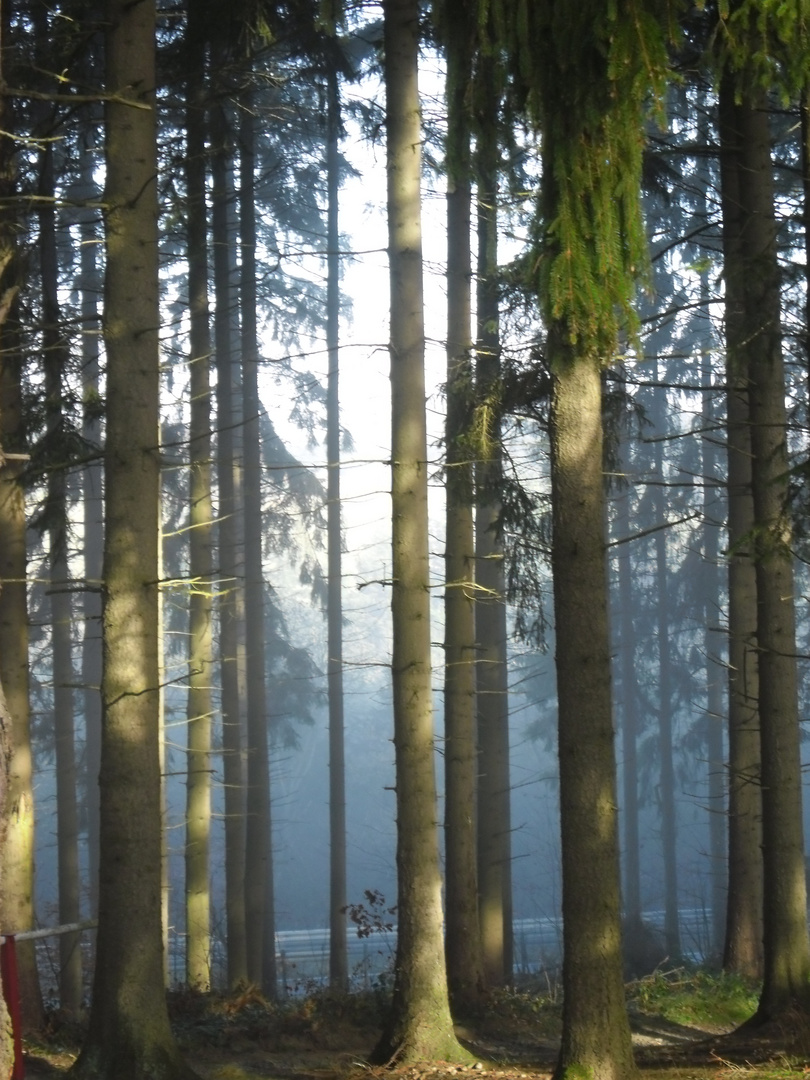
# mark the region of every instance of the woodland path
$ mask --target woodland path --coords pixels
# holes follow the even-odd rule
[[[374,1042],[375,1033],[353,1031],[354,1039],[341,1039],[337,1030],[310,1031],[280,1041],[276,1038],[238,1037],[226,1040],[224,1045],[184,1046],[186,1057],[204,1080],[247,1080],[264,1077],[276,1080],[473,1080],[478,1077],[494,1080],[547,1080],[556,1059],[556,1039],[507,1039],[479,1038],[462,1027],[458,1033],[463,1043],[480,1059],[475,1065],[459,1067],[444,1063],[398,1069],[371,1068],[364,1060]],[[809,1070],[795,1063],[803,1054],[793,1031],[788,1039],[782,1030],[730,1033],[680,1025],[659,1017],[630,1011],[636,1057],[645,1080],[756,1080],[758,1072],[771,1078],[775,1072],[807,1077]],[[68,1049],[41,1045],[30,1048],[26,1058],[26,1077],[30,1080],[53,1080],[66,1074],[75,1054]],[[785,1062],[788,1051],[795,1062],[790,1068]],[[805,1054],[810,1061],[810,1039]]]

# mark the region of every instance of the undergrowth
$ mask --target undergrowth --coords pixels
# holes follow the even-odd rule
[[[174,991],[169,996],[169,1010],[172,1027],[181,1045],[188,1048],[207,1044],[226,1048],[235,1044],[251,1041],[285,1050],[302,1043],[335,1048],[358,1039],[362,1042],[371,1039],[367,1032],[376,1030],[382,1025],[388,998],[379,991],[342,994],[319,988],[275,1001],[268,1000],[255,986],[247,986],[229,994],[202,994],[187,990]]]
[[[738,1027],[753,1015],[757,1008],[759,992],[758,986],[736,975],[725,973],[713,973],[703,969],[678,968],[670,971],[657,971],[629,985],[628,990],[629,999],[643,1012],[658,1015],[671,1022],[687,1026],[715,1030],[728,1030]]]

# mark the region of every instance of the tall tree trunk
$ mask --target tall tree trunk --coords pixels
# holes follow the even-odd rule
[[[103,534],[103,466],[100,456],[87,462],[82,471],[84,585],[82,614],[84,625],[82,640],[82,696],[85,727],[85,758],[89,901],[91,916],[96,917],[98,906],[99,847],[99,800],[98,783],[101,747],[101,705],[102,639],[101,635]],[[102,436],[98,405],[100,397],[100,326],[98,298],[100,291],[97,250],[99,228],[98,211],[86,205],[80,212],[81,351],[83,398],[82,433],[87,445],[101,451]],[[96,157],[92,142],[92,126],[82,147],[80,168],[83,198],[98,202],[98,193],[94,180]]]
[[[67,479],[63,440],[63,377],[69,349],[62,333],[58,288],[53,142],[46,141],[40,159],[39,211],[43,333],[49,469],[47,491],[51,571],[50,593],[54,723],[55,734],[59,923],[72,924],[80,921],[80,890],[73,689],[72,626],[73,620],[68,559],[68,534]],[[78,1013],[82,1004],[82,960],[79,934],[63,934],[59,940],[60,959],[59,986],[61,1008],[70,1013]],[[47,27],[40,18],[39,32],[47,36]]]
[[[212,680],[213,668],[213,588],[212,557],[213,525],[211,452],[210,325],[209,316],[206,194],[205,95],[205,49],[198,4],[190,6],[188,15],[187,150],[186,172],[187,194],[187,221],[191,422],[189,437],[189,572],[190,576],[188,661],[189,665],[185,877],[186,931],[186,979],[188,986],[207,992],[211,985],[210,874]]]
[[[704,621],[704,648],[706,668],[706,746],[712,934],[711,948],[713,956],[720,958],[723,949],[727,900],[726,876],[725,803],[726,788],[724,762],[723,711],[723,636],[719,628],[721,608],[721,587],[719,565],[719,530],[717,490],[720,486],[717,449],[714,435],[716,394],[712,385],[711,359],[707,359],[704,370],[703,422],[709,433],[704,437],[702,446],[703,510]]]
[[[449,988],[454,1016],[473,1007],[484,986],[478,912],[476,849],[476,787],[477,771],[475,633],[474,591],[475,587],[472,442],[471,287],[471,172],[469,93],[472,66],[469,12],[464,4],[451,2],[444,4],[446,30],[448,134],[447,143],[447,381],[445,497],[446,501],[444,730],[445,794],[445,947]]]
[[[327,670],[329,723],[330,930],[330,987],[345,992],[349,984],[346,911],[347,901],[347,876],[343,659],[342,549],[340,467],[341,445],[339,372],[340,262],[339,203],[340,176],[339,153],[341,109],[336,57],[331,53],[327,75],[328,112],[327,153],[327,339],[328,361],[327,392],[327,466],[328,604],[327,624],[328,646]]]
[[[160,814],[158,613],[159,457],[159,326],[155,87],[155,6],[152,0],[133,5],[126,0],[109,0],[107,7],[106,206],[105,338],[107,351],[107,419],[104,584],[103,737],[101,771],[101,863],[98,941],[91,1013],[87,1038],[71,1073],[88,1080],[115,1075],[120,1080],[140,1080],[145,1075],[192,1078],[195,1074],[183,1063],[170,1030],[164,992],[161,929],[161,823]]]
[[[563,976],[563,1033],[557,1077],[566,1077],[573,1066],[590,1069],[597,1080],[623,1080],[634,1073],[631,1039],[624,1000],[620,923],[619,859],[604,534],[601,404],[601,373],[592,356],[580,356],[561,339],[562,328],[551,328],[548,345],[553,387],[551,428],[553,537],[552,544],[558,697],[564,941]]]
[[[225,801],[225,852],[228,982],[231,988],[248,979],[245,915],[245,783],[242,696],[240,684],[239,647],[241,613],[241,584],[238,577],[236,516],[238,505],[234,444],[235,405],[233,392],[232,305],[236,303],[231,284],[231,239],[228,217],[228,205],[232,190],[230,182],[228,128],[222,106],[216,103],[211,111],[212,171],[212,227],[215,303],[215,348],[217,383],[217,440],[216,463],[219,498],[218,517],[220,662],[224,791]]]
[[[725,754],[725,689],[727,685],[726,636],[721,628],[723,601],[723,582],[720,567],[720,539],[723,518],[727,511],[719,443],[723,422],[722,391],[715,383],[715,358],[708,347],[704,352],[701,372],[703,431],[701,444],[703,493],[702,506],[704,600],[704,651],[706,670],[705,744],[706,748],[711,912],[711,957],[716,962],[722,958],[724,946],[727,903],[727,774]],[[697,157],[697,186],[701,194],[696,214],[707,230],[712,226],[710,195],[713,181],[708,153]],[[705,324],[714,294],[708,266],[700,270],[701,321]],[[698,139],[701,146],[708,147],[712,139],[710,113],[703,109],[698,118]]]
[[[0,626],[0,678],[12,724],[10,733],[11,751],[6,809],[6,835],[2,850],[2,925],[15,933],[35,927],[34,894],[34,800],[32,774],[32,749],[30,736],[26,526],[22,468],[26,451],[22,409],[22,356],[17,352],[16,317],[13,311],[2,329],[3,362],[0,366],[0,430],[4,460],[0,475]],[[17,954],[21,996],[21,1014],[24,1031],[36,1031],[44,1025],[44,1013],[33,942],[19,942]]]
[[[810,1005],[810,940],[808,936],[801,795],[801,770],[796,655],[793,562],[788,502],[787,434],[784,369],[781,342],[781,304],[774,210],[769,117],[764,93],[745,95],[734,111],[739,137],[740,168],[738,175],[742,227],[740,237],[745,269],[747,329],[746,346],[752,461],[752,485],[757,596],[757,645],[759,656],[759,702],[762,786],[764,897],[764,979],[757,1020],[775,1020],[797,1004]]]
[[[499,410],[493,407],[486,441],[488,453],[476,466],[475,564],[477,581],[475,619],[477,649],[476,686],[479,761],[477,811],[479,916],[484,974],[487,985],[498,986],[511,981],[513,972],[510,757],[504,550],[499,521],[501,510],[499,495],[503,475]],[[498,194],[499,160],[498,113],[501,94],[493,92],[503,77],[499,66],[493,57],[481,56],[476,74],[476,169],[477,199],[476,394],[478,402],[494,403],[500,376],[500,343],[498,261]]]
[[[23,360],[20,348],[17,300],[19,269],[15,238],[18,233],[14,144],[8,133],[14,129],[10,97],[0,96],[0,231],[0,345],[4,362],[0,365],[0,585],[0,688],[4,693],[0,745],[3,755],[0,783],[8,779],[3,791],[2,865],[0,869],[0,919],[7,932],[31,929],[34,925],[34,809],[30,729],[25,495],[21,475],[27,448],[22,405]],[[22,1027],[27,1032],[43,1027],[44,1014],[33,942],[20,942],[17,951]],[[0,6],[0,34],[7,41],[10,4]],[[0,85],[5,85],[8,53],[0,52]],[[5,1005],[0,1005],[0,1031],[7,1032]],[[5,1037],[0,1042],[0,1056],[5,1062],[7,1049]]]
[[[634,623],[632,548],[630,542],[630,514],[629,447],[625,454],[625,476],[628,486],[617,498],[616,531],[620,546],[616,550],[618,585],[620,661],[622,704],[622,720],[621,724],[624,864],[623,897],[627,944],[642,933],[642,911],[639,826],[638,768],[638,740],[639,726],[636,672],[636,637]]]
[[[241,275],[240,298],[242,363],[244,469],[245,619],[247,647],[247,804],[245,898],[248,959],[248,978],[272,997],[276,992],[275,932],[270,787],[268,747],[269,736],[265,676],[264,580],[262,560],[262,477],[260,431],[261,406],[258,385],[259,352],[258,347],[255,250],[256,240],[254,179],[255,165],[254,109],[250,92],[244,93],[240,134],[240,202]]]
[[[158,659],[158,748],[160,781],[159,796],[160,822],[161,930],[164,985],[168,990],[171,980],[169,958],[170,911],[171,905],[171,880],[169,870],[169,858],[166,718],[166,677],[164,592],[161,586],[158,592],[157,625]],[[161,584],[164,580],[164,534],[161,510],[162,493],[159,489],[158,533],[157,548],[158,555],[157,580]]]
[[[392,1009],[375,1056],[378,1060],[459,1060],[467,1057],[455,1038],[450,1014],[443,942],[431,690],[426,426],[420,186],[421,132],[418,87],[419,0],[385,0],[384,7],[385,80],[386,90],[389,250],[391,303],[390,330],[392,405],[392,585],[394,742],[396,758],[398,933]]]
[[[807,369],[806,376],[808,380],[806,395],[806,415],[810,415],[810,81],[808,81],[801,96],[800,111],[802,194],[802,221],[805,255],[805,275],[806,281],[804,314],[805,318],[805,338],[804,342],[805,358]]]
[[[664,933],[667,952],[674,962],[679,959],[681,952],[677,879],[677,807],[675,799],[675,782],[672,704],[672,667],[670,643],[670,613],[666,530],[659,528],[654,537],[656,576],[657,627],[656,634],[658,653],[659,697],[658,737],[659,749],[659,793],[658,798],[664,872]],[[658,435],[663,435],[668,412],[664,389],[655,389],[656,405],[655,412],[659,428]],[[658,485],[655,495],[656,520],[661,523],[667,520],[663,486]],[[663,443],[659,437],[654,446],[654,476],[663,477]]]
[[[0,740],[2,759],[0,770],[0,844],[5,840],[6,818],[6,806],[9,774],[8,769],[12,747],[11,742],[13,722],[8,710],[1,684],[0,687]],[[17,1067],[17,1049],[10,1015],[4,996],[0,994],[0,1074],[13,1078]],[[4,465],[0,458],[0,471]],[[4,883],[0,879],[0,891]]]
[[[743,218],[739,192],[741,161],[733,86],[725,79],[721,84],[719,104],[726,330],[728,540],[729,652],[729,751],[728,886],[723,968],[760,980],[763,973],[762,923],[763,919],[762,816],[760,767],[758,651],[756,645],[756,576],[751,545],[754,517],[751,483],[751,436],[748,399],[746,297],[746,270],[743,255]]]

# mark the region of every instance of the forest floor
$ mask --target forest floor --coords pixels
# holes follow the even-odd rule
[[[547,1080],[555,1063],[561,1014],[556,994],[534,988],[499,992],[469,1025],[456,1028],[459,1038],[477,1060],[465,1067],[439,1062],[422,1067],[376,1068],[366,1062],[378,1038],[385,997],[383,992],[344,996],[318,991],[279,1003],[266,1002],[254,989],[225,997],[176,992],[169,997],[173,1028],[186,1058],[204,1080],[246,1080],[262,1076],[276,1080],[473,1080],[474,1075],[497,1080]],[[629,986],[629,1008],[637,1061],[644,1080],[788,1080],[810,1076],[810,1017],[772,1030],[738,1028],[755,1007],[756,992],[738,981],[697,973],[674,972],[654,975]],[[48,1035],[26,1044],[26,1076],[34,1080],[56,1080],[66,1072],[80,1047],[81,1028],[54,1017]]]

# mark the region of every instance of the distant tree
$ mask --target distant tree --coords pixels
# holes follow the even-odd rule
[[[617,577],[619,676],[621,711],[623,845],[624,868],[623,889],[625,948],[643,933],[641,885],[638,771],[639,718],[633,592],[633,547],[631,543],[630,514],[631,488],[629,448],[625,445],[622,464],[623,484],[614,501],[616,542],[615,559]]]
[[[213,569],[212,564],[213,520],[211,450],[211,351],[206,195],[205,32],[199,4],[189,6],[187,32],[186,170],[189,326],[189,388],[191,415],[189,437],[190,472],[189,477],[189,664],[185,881],[186,905],[186,979],[189,986],[205,991],[210,990],[211,972],[210,857],[213,647]]]
[[[708,434],[702,440],[703,519],[704,643],[706,670],[706,700],[705,737],[707,768],[707,779],[712,927],[711,953],[715,958],[723,955],[727,903],[726,842],[726,791],[727,787],[724,750],[724,682],[728,680],[723,670],[725,650],[719,618],[723,597],[719,548],[720,538],[718,511],[723,505],[717,489],[722,487],[720,453],[712,433],[719,424],[718,395],[714,385],[715,379],[710,357],[704,365],[703,379],[705,386],[702,396],[702,420]]]
[[[56,779],[59,918],[61,924],[78,923],[80,916],[79,832],[77,797],[77,777],[74,728],[72,634],[73,620],[68,553],[69,529],[67,478],[68,452],[66,434],[67,422],[64,408],[65,380],[69,351],[64,331],[58,291],[59,281],[55,209],[56,187],[53,134],[53,116],[47,106],[41,113],[40,131],[44,141],[40,152],[38,221],[42,310],[42,348],[45,368],[47,493],[45,513],[50,545],[50,601]],[[60,1004],[67,1012],[77,1013],[82,1007],[82,958],[78,933],[60,936]],[[35,14],[38,39],[46,42],[50,33],[44,7]]]
[[[419,0],[385,0],[384,33],[387,139],[392,415],[392,580],[394,741],[396,760],[398,930],[392,1008],[374,1058],[379,1061],[464,1060],[468,1057],[456,1040],[450,1014],[445,965],[436,809],[431,688],[426,436],[420,183],[421,131],[418,88]]]
[[[477,804],[479,918],[485,983],[494,987],[511,981],[513,969],[512,930],[511,803],[507,650],[506,578],[501,495],[503,479],[502,425],[498,397],[501,376],[500,307],[498,257],[500,153],[500,110],[504,77],[503,65],[491,50],[478,51],[473,84],[478,247],[477,256],[475,375],[475,396],[481,419],[477,440],[479,457],[475,468],[475,578],[476,698],[478,733],[478,781]]]
[[[276,995],[275,932],[268,722],[264,615],[265,587],[262,559],[262,477],[260,435],[259,360],[256,281],[255,142],[254,99],[249,87],[241,94],[239,219],[240,225],[240,297],[244,479],[245,617],[246,642],[247,712],[246,878],[245,883],[248,977],[272,997]]]
[[[723,514],[728,506],[723,480],[723,458],[716,434],[722,430],[724,418],[724,396],[718,385],[721,375],[717,368],[714,335],[705,344],[701,375],[701,441],[700,474],[703,486],[702,507],[703,611],[706,684],[705,740],[706,751],[712,928],[711,954],[717,959],[723,955],[728,901],[727,810],[728,769],[725,747],[725,690],[728,686],[726,640],[720,621],[725,594],[720,549]],[[703,247],[698,250],[698,256],[702,255],[700,275],[700,299],[704,308],[697,310],[702,321],[708,314],[713,296],[706,250],[716,251],[716,220],[713,214],[712,185],[716,183],[716,159],[711,169],[709,155],[702,155],[697,162],[697,216],[704,224]],[[701,147],[710,144],[710,111],[702,109],[698,119],[698,140]]]
[[[78,289],[80,294],[82,390],[82,437],[89,451],[81,472],[84,581],[82,604],[83,631],[82,640],[82,699],[85,733],[85,810],[87,818],[87,839],[90,912],[93,918],[97,915],[99,864],[99,801],[98,782],[101,746],[101,696],[102,648],[101,631],[103,536],[103,465],[100,447],[102,442],[100,399],[100,358],[99,307],[101,291],[98,258],[99,214],[91,204],[99,200],[94,177],[97,155],[94,145],[95,123],[88,123],[81,142],[79,198],[86,203],[79,211],[80,248]]]
[[[247,979],[247,951],[245,917],[245,779],[243,737],[244,681],[239,657],[243,604],[238,558],[239,475],[235,462],[235,427],[236,415],[234,387],[236,363],[232,323],[235,298],[232,278],[233,240],[229,219],[229,206],[233,198],[229,128],[223,100],[214,99],[209,114],[212,162],[212,234],[215,308],[214,341],[217,382],[216,391],[216,466],[218,497],[217,550],[219,641],[225,817],[225,855],[228,982],[232,987]]]
[[[476,725],[475,570],[472,439],[473,393],[471,302],[471,223],[472,197],[471,114],[469,98],[475,27],[466,4],[445,0],[441,9],[441,31],[445,42],[448,125],[446,159],[447,183],[447,341],[445,498],[446,502],[445,561],[444,729],[445,801],[445,944],[449,987],[454,1016],[473,1007],[484,986],[478,913],[476,819],[477,776],[479,768]]]
[[[652,539],[654,554],[656,589],[656,622],[655,639],[657,648],[659,781],[657,785],[664,873],[664,936],[668,955],[675,960],[681,956],[678,891],[677,829],[673,724],[673,683],[674,679],[671,640],[671,610],[667,531],[659,526]],[[668,410],[665,385],[657,385],[653,393],[654,406],[652,414],[658,435],[653,446],[653,476],[660,478],[664,476],[663,435],[666,431]],[[657,484],[653,498],[655,520],[659,525],[666,521],[665,491],[662,484]],[[658,383],[661,377],[656,361],[653,373],[653,382]]]
[[[340,234],[339,225],[341,106],[340,85],[335,40],[327,40],[325,77],[327,101],[326,165],[327,209],[326,253],[327,275],[327,340],[328,362],[327,387],[327,540],[328,549],[327,666],[329,725],[330,915],[330,987],[347,991],[349,979],[347,943],[347,865],[343,661],[342,552],[340,461],[341,457],[340,390]]]
[[[103,740],[100,782],[101,804],[101,865],[98,938],[91,1012],[86,1041],[70,1073],[91,1080],[114,1076],[122,1080],[139,1080],[145,1075],[192,1080],[195,1074],[183,1063],[170,1030],[164,990],[161,921],[161,828],[160,809],[158,613],[159,398],[157,174],[155,96],[155,4],[147,1],[133,6],[124,0],[109,0],[106,9],[106,205],[105,340],[107,355],[107,412],[104,586]]]

